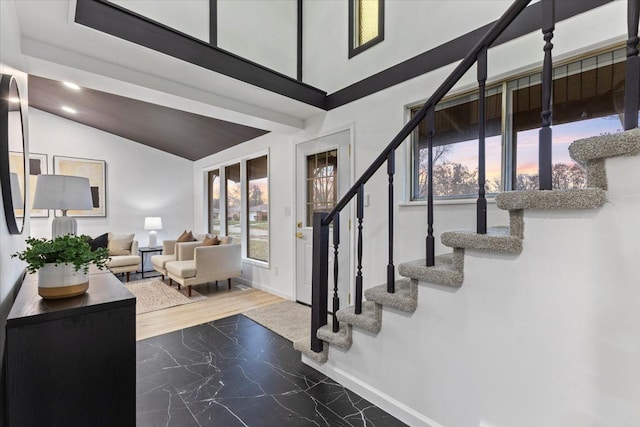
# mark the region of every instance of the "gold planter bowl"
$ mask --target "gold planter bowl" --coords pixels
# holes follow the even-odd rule
[[[73,264],[57,264],[49,263],[38,270],[38,292],[41,297],[45,299],[55,299],[66,298],[80,295],[86,292],[89,286],[88,275],[81,270],[76,271]]]

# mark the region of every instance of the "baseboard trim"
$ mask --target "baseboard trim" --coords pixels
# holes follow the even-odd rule
[[[295,300],[292,295],[286,293],[274,288],[257,283],[251,281],[241,277],[236,277],[238,278],[233,279],[240,283],[262,291],[267,292],[280,297],[291,301]]]
[[[330,360],[328,363],[320,364],[302,354],[302,362],[321,372],[369,401],[410,426],[435,427],[443,427],[442,425],[428,418],[388,395],[355,377],[343,370],[332,365]]]

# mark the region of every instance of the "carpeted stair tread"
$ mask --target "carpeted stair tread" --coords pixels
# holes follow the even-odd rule
[[[578,140],[572,143],[569,147],[569,153],[572,159],[578,162],[583,163],[592,160],[608,158],[620,156],[636,155],[640,154],[640,128],[630,130],[615,134],[606,134]]]
[[[332,325],[328,324],[318,329],[316,337],[334,346],[347,350],[352,346],[352,325],[345,323],[344,324],[340,324],[339,331],[334,333],[332,329]]]
[[[418,293],[418,284],[417,280],[407,279],[400,279],[395,282],[395,293],[387,293],[387,284],[376,286],[365,290],[364,295],[367,300],[372,301],[386,307],[390,307],[402,311],[409,313],[413,313],[417,309]]]
[[[293,341],[293,346],[294,350],[298,351],[315,361],[319,363],[325,363],[328,358],[328,349],[329,345],[323,345],[323,351],[318,353],[312,351],[311,348],[310,337],[306,337]]]
[[[608,183],[605,165],[605,159],[613,157],[636,155],[640,154],[640,129],[635,129],[619,133],[596,136],[575,141],[569,146],[569,153],[572,159],[573,159],[585,167],[587,176],[587,187],[595,187],[604,189],[608,189]]]
[[[605,191],[601,188],[587,188],[583,189],[553,190],[517,191],[504,192],[497,195],[496,200],[498,208],[505,210],[538,209],[590,209],[602,206],[606,200]]]
[[[441,240],[442,244],[449,247],[456,248],[474,249],[478,250],[503,253],[518,254],[522,252],[522,239],[511,235],[510,227],[506,226],[499,226],[495,227],[489,227],[486,234],[479,234],[474,230],[453,230],[442,233]]]
[[[464,278],[463,268],[464,262],[464,249],[460,248],[454,248],[454,252],[449,254],[439,255],[435,257],[435,265],[431,267],[426,267],[426,260],[422,259],[399,264],[398,269],[399,274],[405,277],[412,279],[446,286],[457,287],[461,286]]]
[[[362,314],[355,314],[355,306],[349,306],[336,312],[336,316],[339,322],[343,323],[347,323],[373,333],[377,333],[381,330],[382,310],[382,306],[372,301],[362,301]]]

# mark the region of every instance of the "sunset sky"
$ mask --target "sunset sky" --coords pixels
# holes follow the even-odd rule
[[[602,133],[609,133],[620,132],[622,128],[619,117],[616,115],[593,119],[553,126],[553,136],[552,159],[553,163],[573,163],[569,156],[568,148],[571,143],[578,139],[598,135]],[[538,129],[518,132],[517,153],[517,173],[538,174]],[[455,144],[453,152],[446,154],[442,160],[452,162],[460,163],[472,170],[478,169],[478,144],[476,139]],[[501,176],[501,136],[494,136],[486,140],[486,176],[488,181]]]

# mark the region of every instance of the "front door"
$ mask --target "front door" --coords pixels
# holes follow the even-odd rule
[[[296,299],[304,304],[311,304],[312,249],[312,225],[314,212],[329,212],[348,190],[350,183],[350,164],[349,153],[350,131],[343,131],[297,145],[297,165],[296,192],[297,196],[296,221]],[[348,297],[350,291],[351,275],[350,255],[351,249],[349,226],[350,210],[345,207],[340,216],[340,232],[338,293],[341,309],[349,304]],[[334,285],[334,257],[333,232],[331,227],[329,241],[329,308],[331,311]]]

